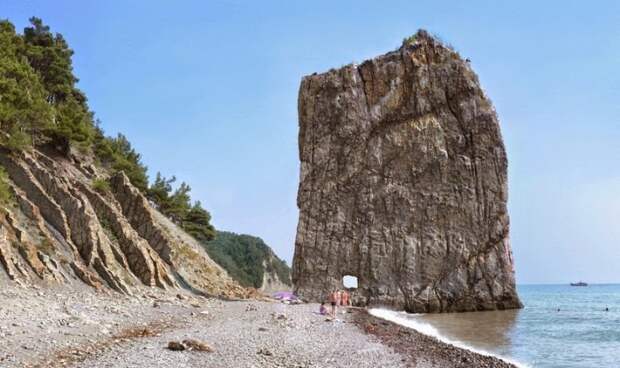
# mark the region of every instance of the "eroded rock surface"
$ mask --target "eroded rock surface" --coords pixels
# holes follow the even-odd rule
[[[77,156],[54,155],[37,150],[18,154],[2,150],[0,154],[0,164],[9,175],[9,185],[13,193],[14,204],[0,210],[0,286],[4,280],[25,284],[82,282],[98,289],[105,287],[130,295],[135,289],[144,287],[183,288],[202,294],[242,297],[249,292],[234,282],[221,267],[211,260],[199,243],[154,209],[122,172],[108,179],[106,172],[91,166],[86,170]],[[94,179],[110,181],[110,190],[99,192],[93,189],[92,183]]]
[[[298,201],[300,212],[293,266],[293,280],[297,292],[309,300],[323,300],[331,289],[341,288],[343,275],[357,276],[359,288],[355,297],[360,304],[385,304],[415,312],[466,311],[520,307],[515,288],[514,269],[509,240],[509,219],[507,211],[507,159],[495,111],[468,62],[425,32],[421,31],[399,49],[371,60],[303,78],[299,94],[299,141],[301,173]]]

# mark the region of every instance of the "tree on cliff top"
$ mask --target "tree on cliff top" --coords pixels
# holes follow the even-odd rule
[[[197,201],[189,210],[184,217],[182,226],[184,229],[198,240],[203,243],[214,239],[216,234],[215,228],[210,224],[211,216],[209,212],[202,207],[200,201]]]
[[[23,58],[23,52],[26,46],[20,36],[16,34],[14,26],[9,21],[0,21],[0,130],[2,134],[0,138],[0,143],[9,149],[16,150],[23,149],[32,144],[41,131],[49,128],[53,110],[45,100],[46,92],[37,73]]]
[[[94,114],[89,110],[86,97],[76,86],[78,79],[73,73],[72,58],[73,52],[62,35],[53,33],[39,18],[34,17],[30,19],[31,25],[24,29],[23,35],[17,34],[13,25],[8,20],[0,21],[0,145],[13,150],[22,150],[34,145],[50,142],[63,153],[67,154],[73,144],[87,152],[93,152],[106,167],[115,171],[124,171],[134,185],[144,192],[148,186],[148,177],[140,156],[124,136],[119,134],[116,138],[105,137],[102,130],[94,121]]]
[[[212,240],[215,236],[215,229],[210,223],[211,217],[208,211],[204,209],[199,201],[195,202],[192,206],[190,194],[191,187],[184,182],[175,190],[172,189],[172,185],[176,180],[176,176],[168,179],[163,176],[158,172],[154,181],[146,192],[146,196],[157,205],[159,211],[183,228],[187,232],[198,240],[204,242]]]
[[[50,31],[49,26],[44,25],[40,18],[33,17],[29,19],[31,26],[24,29],[24,34],[23,38],[27,46],[25,50],[25,54],[31,66],[38,71],[42,78],[42,82],[48,93],[48,102],[54,104],[66,100],[74,91],[74,85],[78,80],[73,74],[72,62],[71,58],[73,53],[64,39],[60,34],[53,35]]]
[[[52,124],[47,132],[50,137],[64,144],[75,143],[82,147],[86,147],[91,144],[94,134],[93,113],[89,110],[86,97],[75,85],[79,80],[73,75],[72,59],[73,51],[69,47],[63,36],[57,33],[52,35],[49,27],[43,24],[40,18],[33,17],[29,19],[32,26],[25,28],[23,38],[25,46],[24,54],[30,65],[38,74],[47,93],[47,102],[55,108]]]

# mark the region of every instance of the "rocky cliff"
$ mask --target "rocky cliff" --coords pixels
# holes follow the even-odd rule
[[[341,288],[343,275],[358,276],[357,300],[363,304],[384,304],[414,312],[442,312],[516,308],[521,306],[515,289],[514,268],[509,239],[509,219],[507,211],[507,159],[495,111],[467,61],[423,30],[405,41],[399,49],[363,63],[304,77],[299,91],[299,149],[301,169],[298,205],[300,211],[293,266],[293,281],[297,292],[307,299],[320,300],[333,288]]]
[[[231,279],[223,269],[211,260],[200,244],[153,208],[141,193],[122,172],[110,177],[106,171],[96,166],[88,155],[71,154],[67,156],[52,150],[45,152],[35,149],[20,153],[0,152],[0,163],[9,175],[7,180],[12,192],[12,204],[3,209],[0,218],[0,283],[12,281],[24,284],[43,283],[70,283],[82,282],[96,288],[108,288],[127,294],[144,287],[155,287],[167,289],[182,288],[200,293],[233,297],[243,296],[248,292]],[[94,181],[106,182],[95,190]]]

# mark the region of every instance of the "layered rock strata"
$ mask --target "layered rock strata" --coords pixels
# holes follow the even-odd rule
[[[468,62],[424,31],[420,31],[397,50],[371,60],[303,78],[299,93],[299,150],[301,166],[298,206],[300,211],[293,266],[293,281],[297,292],[307,300],[323,300],[330,290],[343,287],[342,278],[346,275],[359,277],[355,298],[359,304],[387,305],[413,312],[470,311],[521,307],[515,287],[513,260],[509,240],[509,219],[507,209],[507,158],[496,113]]]
[[[6,151],[0,152],[0,163],[10,178],[8,183],[12,191],[12,204],[3,208],[0,218],[0,282],[4,279],[22,283],[61,283],[83,282],[95,288],[108,288],[131,295],[135,289],[144,287],[183,288],[204,294],[241,297],[249,292],[230,279],[226,272],[213,262],[197,242],[149,205],[148,201],[129,181],[122,172],[108,179],[105,173],[91,165],[84,165],[76,156],[68,157],[35,151],[27,153],[17,154]],[[95,179],[108,181],[110,189],[96,191],[91,184]]]

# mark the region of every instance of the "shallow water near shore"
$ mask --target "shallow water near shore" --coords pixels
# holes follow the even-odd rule
[[[568,285],[522,285],[517,288],[525,308],[521,310],[466,313],[417,315],[381,310],[376,310],[373,314],[413,328],[423,333],[435,336],[455,345],[491,355],[502,357],[520,366],[527,367],[558,368],[613,367],[620,366],[620,284],[599,284],[586,287],[572,287]]]

